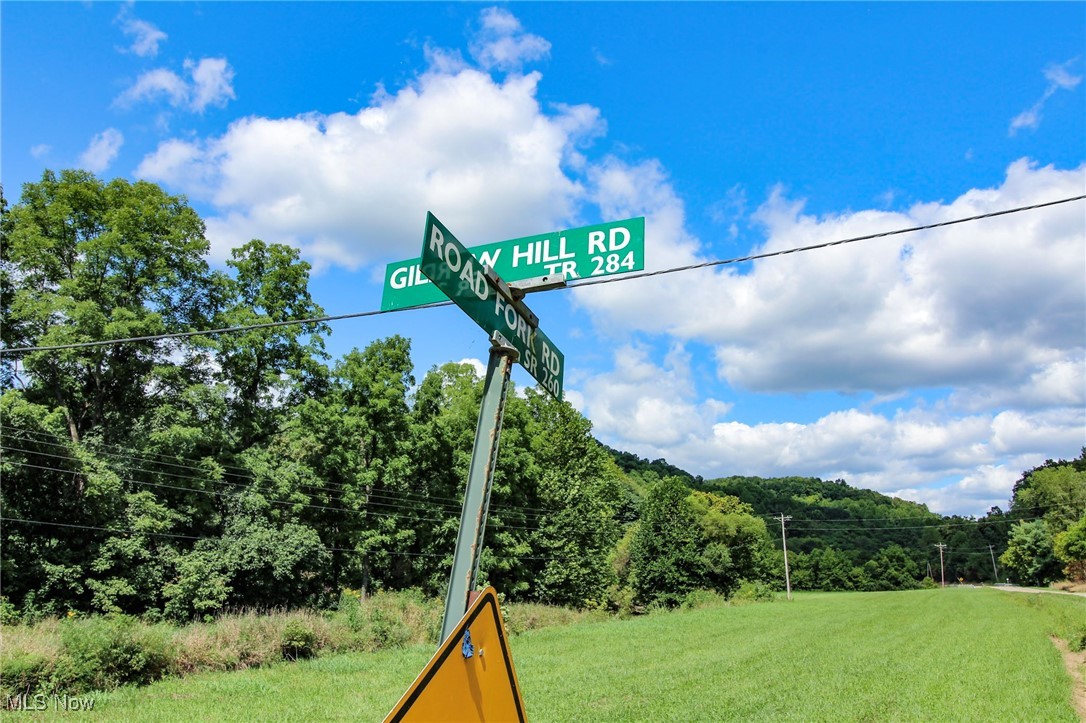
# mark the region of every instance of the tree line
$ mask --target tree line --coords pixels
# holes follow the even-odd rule
[[[3,346],[37,350],[3,355],[0,367],[0,564],[5,610],[27,618],[78,611],[135,614],[183,621],[237,609],[335,606],[343,590],[415,589],[442,596],[448,576],[483,383],[470,365],[444,364],[415,379],[409,339],[392,335],[334,359],[324,350],[330,327],[310,320],[325,314],[308,290],[310,267],[293,247],[255,239],[233,251],[224,271],[211,268],[203,222],[185,200],[147,182],[104,181],[87,172],[69,169],[23,186],[20,200],[9,208],[0,192],[0,304]],[[761,507],[805,496],[781,487],[779,499],[755,501],[757,483],[700,480],[662,461],[627,470],[591,433],[591,423],[570,406],[529,388],[508,396],[480,574],[511,599],[581,607],[634,608],[677,604],[700,589],[732,596],[745,584],[770,589],[783,585],[783,557]],[[869,567],[864,587],[915,586],[923,571],[906,566],[908,539],[844,554],[853,567]],[[797,554],[818,560],[804,586],[830,585],[833,548],[798,541]],[[122,344],[86,346],[89,341],[135,337]]]

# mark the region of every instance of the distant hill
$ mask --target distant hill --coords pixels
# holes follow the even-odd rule
[[[680,476],[693,489],[734,496],[750,505],[758,515],[766,519],[770,532],[779,539],[779,514],[792,518],[787,521],[789,552],[805,553],[832,548],[842,553],[855,566],[875,558],[881,550],[891,545],[901,546],[924,572],[931,563],[938,572],[938,551],[934,544],[954,540],[956,549],[945,551],[948,568],[974,579],[990,576],[989,545],[994,543],[996,556],[1005,548],[1006,525],[984,526],[978,529],[961,518],[947,518],[932,512],[923,504],[891,497],[871,490],[852,487],[843,480],[826,481],[811,477],[764,478],[753,476],[733,476],[707,480],[669,463],[664,459],[648,460],[631,453],[607,448],[618,465],[641,487],[667,476]]]
[[[859,560],[870,559],[881,549],[893,543],[914,551],[924,551],[923,559],[927,560],[927,536],[938,542],[931,534],[945,518],[929,511],[925,505],[890,497],[874,491],[852,487],[842,480],[826,481],[816,478],[797,477],[769,478],[733,476],[725,478],[702,481],[696,488],[716,493],[732,495],[751,505],[758,514],[769,516],[785,515],[792,518],[788,523],[789,548],[803,552],[825,547],[833,547]]]
[[[780,549],[780,514],[792,519],[786,520],[788,551],[816,557],[831,549],[840,553],[855,567],[878,558],[880,551],[897,544],[918,565],[920,575],[940,576],[940,547],[947,581],[962,580],[976,582],[1006,581],[1008,572],[997,560],[1007,548],[1011,527],[1018,521],[1035,519],[1038,515],[1059,516],[1067,507],[1043,496],[1054,494],[1047,487],[1034,489],[1033,478],[1066,467],[1080,473],[1086,470],[1086,447],[1078,459],[1053,461],[1024,472],[1015,485],[1010,511],[994,507],[982,517],[943,516],[930,511],[925,505],[850,486],[843,480],[827,481],[811,477],[766,478],[753,476],[732,476],[707,480],[669,463],[664,459],[648,460],[631,453],[607,448],[618,466],[626,472],[631,489],[627,521],[637,518],[637,501],[656,480],[670,476],[680,477],[693,489],[734,496],[751,506],[756,514],[764,518]],[[1064,491],[1059,494],[1086,494]]]
[[[602,447],[611,455],[620,469],[639,478],[643,481],[653,481],[657,479],[672,476],[680,477],[691,483],[702,483],[702,477],[694,475],[669,463],[662,458],[651,461],[631,453],[614,449],[601,443]]]

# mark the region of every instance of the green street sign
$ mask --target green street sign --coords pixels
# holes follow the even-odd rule
[[[491,267],[507,283],[531,278],[564,273],[568,279],[605,276],[644,269],[644,216],[630,219],[503,241],[474,247],[470,250],[481,263]],[[381,309],[385,311],[406,308],[443,301],[445,297],[419,269],[419,258],[387,264]]]
[[[519,363],[552,395],[561,400],[564,375],[564,356],[535,324],[534,315],[521,303],[506,298],[488,278],[485,266],[429,211],[426,220],[420,272],[454,302],[488,334],[499,333],[519,352]]]

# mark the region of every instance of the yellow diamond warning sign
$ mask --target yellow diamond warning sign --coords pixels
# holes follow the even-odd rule
[[[473,602],[461,621],[385,719],[385,723],[404,721],[526,721],[524,707],[509,648],[496,592],[493,587],[488,587]]]

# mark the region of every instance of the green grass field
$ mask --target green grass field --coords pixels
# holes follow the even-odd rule
[[[511,647],[529,718],[536,721],[969,720],[1075,721],[1071,681],[1049,636],[1070,620],[1086,621],[1086,599],[1074,598],[1050,604],[1040,595],[1021,595],[989,589],[952,589],[886,593],[801,594],[793,601],[656,614],[638,618],[538,630],[513,637]],[[94,717],[103,720],[147,721],[238,720],[381,720],[428,660],[433,650],[417,647],[396,651],[343,655],[249,671],[210,674],[96,695]]]

